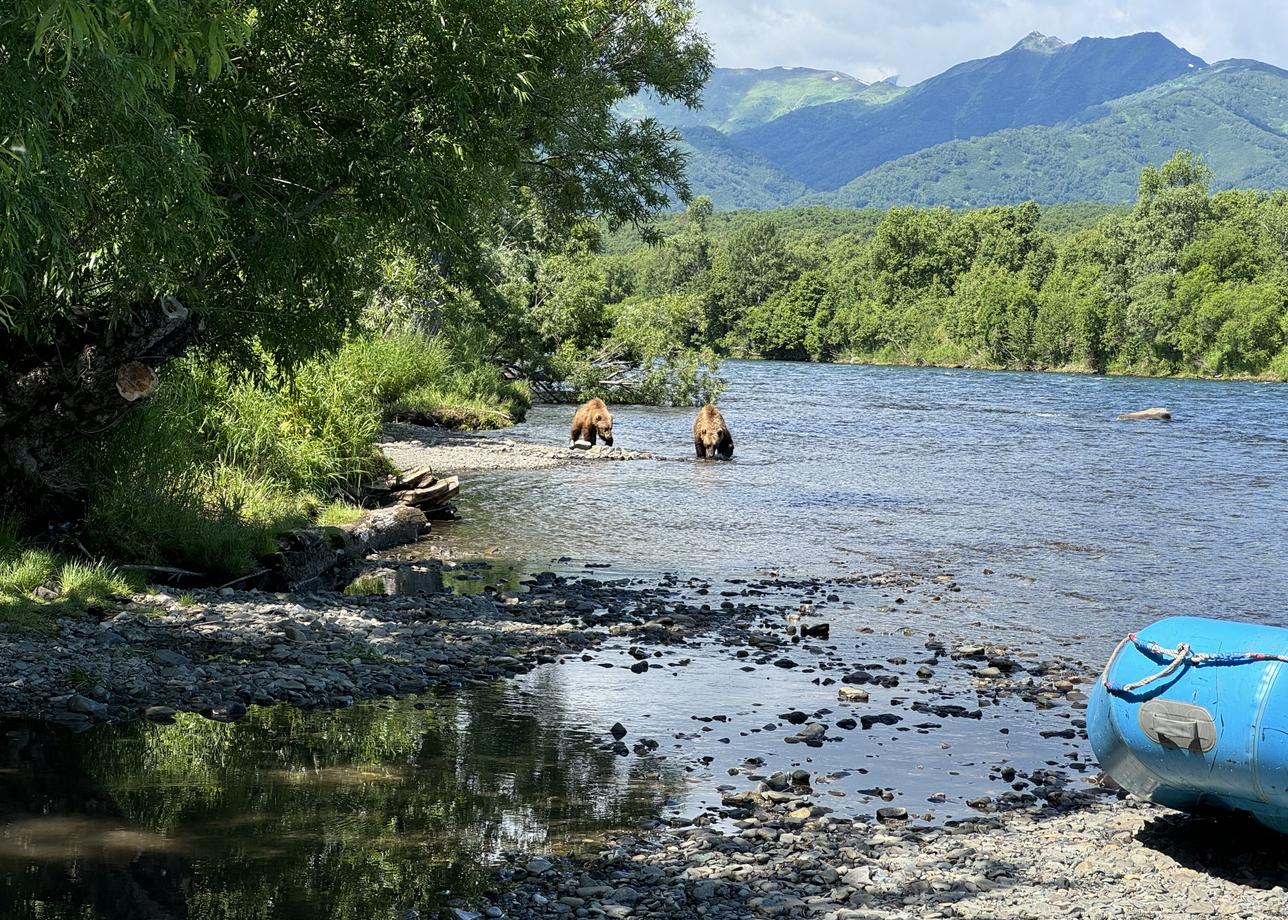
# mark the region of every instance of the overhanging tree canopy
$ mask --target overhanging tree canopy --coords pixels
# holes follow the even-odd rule
[[[446,274],[467,272],[473,255],[508,215],[534,203],[554,227],[600,216],[613,223],[646,219],[685,186],[670,134],[654,122],[626,123],[613,114],[616,102],[645,88],[692,105],[710,69],[706,41],[692,30],[690,0],[92,0],[19,0],[0,20],[0,472],[17,471],[48,492],[74,492],[80,483],[66,461],[68,443],[117,421],[141,369],[179,354],[197,338],[212,352],[249,364],[267,355],[281,367],[334,342],[353,323],[389,252],[413,253]]]

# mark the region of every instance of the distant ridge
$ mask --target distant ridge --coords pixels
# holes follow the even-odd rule
[[[637,117],[655,117],[684,131],[694,192],[709,194],[720,208],[769,208],[798,203],[885,207],[902,204],[972,206],[1023,201],[1119,203],[1132,200],[1141,166],[1161,162],[1182,146],[1197,151],[1213,170],[1215,187],[1288,188],[1288,71],[1253,60],[1229,60],[1210,65],[1155,31],[1115,38],[1082,38],[1071,43],[1033,31],[1001,54],[962,63],[909,88],[884,81],[868,84],[840,72],[799,68],[717,71],[708,90],[708,107],[694,112],[636,105]]]
[[[833,190],[887,161],[954,139],[972,138],[1008,128],[1059,123],[1086,108],[1205,67],[1205,62],[1154,32],[1118,38],[1083,38],[1069,45],[1043,36],[1027,38],[1000,55],[962,63],[913,87],[884,106],[874,108],[851,101],[802,108],[767,123],[734,134],[742,144],[815,190]]]

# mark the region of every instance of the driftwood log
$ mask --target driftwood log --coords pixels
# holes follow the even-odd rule
[[[292,530],[279,539],[279,550],[270,561],[269,585],[300,590],[314,590],[329,586],[326,576],[338,565],[378,550],[415,541],[430,528],[426,515],[417,508],[399,504],[391,507],[369,510],[355,523],[338,527],[315,527]]]
[[[398,504],[416,507],[432,519],[448,519],[454,516],[454,509],[449,502],[460,492],[459,478],[454,476],[438,479],[429,467],[418,467],[367,487],[368,496],[376,503],[384,505]]]

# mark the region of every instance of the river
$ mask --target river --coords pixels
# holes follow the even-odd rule
[[[728,638],[657,650],[652,669],[636,674],[631,638],[613,639],[593,656],[540,667],[519,680],[312,714],[276,705],[229,726],[186,715],[175,725],[102,726],[78,735],[39,724],[1,723],[0,915],[25,918],[190,917],[206,920],[292,920],[322,916],[393,917],[454,902],[468,905],[491,884],[485,868],[507,850],[565,852],[658,817],[689,820],[762,770],[806,769],[834,808],[866,818],[888,802],[935,822],[971,813],[971,797],[1009,792],[1011,779],[1054,768],[1075,782],[1095,771],[1081,728],[1079,695],[1049,703],[979,692],[970,670],[928,651],[936,642],[997,641],[1039,657],[1073,656],[1087,680],[1121,633],[1173,612],[1287,623],[1288,569],[1282,549],[1288,505],[1288,387],[1247,383],[730,361],[722,408],[738,443],[733,463],[692,461],[690,409],[615,408],[616,444],[669,458],[466,476],[457,521],[435,526],[434,543],[493,565],[456,571],[458,589],[521,588],[523,574],[548,569],[648,586],[663,580],[716,601],[753,599],[792,610],[808,599],[833,629],[828,642],[791,645],[794,668],[734,655]],[[854,713],[899,713],[901,722],[840,731],[824,746],[783,745],[790,709],[833,724],[846,714],[829,671],[858,664],[901,678],[898,686],[870,686],[872,700]],[[508,437],[566,444],[570,407],[538,406]],[[606,729],[616,721],[659,747],[614,755]],[[1118,422],[1118,413],[1151,406],[1168,406],[1173,422]],[[929,715],[917,703],[963,702],[972,717]],[[813,591],[760,588],[770,581],[812,580]]]
[[[606,563],[628,573],[675,572],[721,579],[768,571],[815,576],[884,569],[949,571],[967,584],[980,605],[969,614],[993,626],[1096,649],[1125,631],[1173,612],[1288,624],[1288,565],[1283,547],[1288,531],[1288,387],[1279,384],[963,370],[731,361],[722,368],[729,385],[720,405],[737,443],[734,463],[603,463],[529,474],[475,476],[462,497],[465,520],[446,531],[457,546],[544,562],[563,556]],[[615,408],[615,443],[625,448],[691,459],[691,409]],[[566,438],[571,409],[539,405],[513,436],[557,443]],[[1171,409],[1172,422],[1119,422],[1118,414],[1155,405]]]

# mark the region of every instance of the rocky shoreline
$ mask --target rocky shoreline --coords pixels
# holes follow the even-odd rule
[[[355,701],[509,679],[543,664],[580,664],[607,643],[628,643],[634,672],[682,665],[696,645],[768,674],[808,668],[835,692],[840,714],[785,712],[778,716],[785,752],[834,743],[862,717],[863,727],[902,730],[905,717],[978,718],[961,694],[927,690],[928,673],[961,671],[981,704],[1006,698],[1066,713],[1069,735],[1079,733],[1085,675],[1076,661],[1036,661],[1013,649],[926,639],[927,658],[855,662],[825,640],[832,585],[765,579],[723,591],[673,578],[651,586],[545,574],[533,577],[524,592],[422,597],[348,597],[338,594],[282,595],[224,590],[138,597],[100,619],[66,620],[56,636],[0,635],[0,655],[9,663],[0,690],[0,716],[42,718],[78,729],[100,722],[140,717],[168,722],[176,711],[195,711],[217,720],[238,720],[250,705],[349,706]],[[1232,846],[1228,821],[1209,834],[1193,831],[1193,820],[1129,798],[1062,769],[996,772],[1014,788],[971,804],[977,817],[936,823],[902,806],[845,807],[820,773],[751,761],[713,789],[720,802],[695,816],[664,818],[586,858],[514,853],[498,871],[501,884],[487,903],[461,903],[442,917],[818,917],[827,920],[930,917],[982,918],[1280,916],[1288,906],[1282,887],[1288,869],[1274,844],[1245,828]],[[1218,857],[1177,855],[1177,839],[1225,839],[1226,871],[1208,866]],[[876,693],[920,682],[923,687],[897,711],[877,704]],[[904,597],[917,589],[905,576],[873,575],[866,585]],[[633,740],[620,731],[604,741],[625,757]],[[928,581],[924,591],[951,591],[951,582]]]
[[[695,824],[617,840],[592,859],[579,861],[514,857],[501,874],[513,885],[492,908],[494,915],[524,918],[561,916],[694,918],[815,917],[824,920],[902,920],[906,918],[1014,918],[1020,920],[1216,917],[1281,918],[1288,903],[1283,887],[1284,861],[1276,834],[1234,821],[1241,843],[1229,847],[1230,825],[1175,815],[1165,809],[1103,791],[1075,791],[1026,810],[933,826],[910,824],[901,813],[869,822],[836,815],[807,784],[776,791],[771,781],[753,792],[727,795],[718,816],[724,828]]]
[[[539,470],[592,462],[665,459],[652,453],[600,445],[584,450],[493,435],[456,432],[397,422],[386,424],[380,447],[395,464],[404,468],[428,466],[436,470],[449,470],[454,474],[481,472]]]

